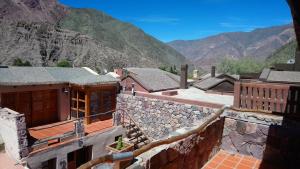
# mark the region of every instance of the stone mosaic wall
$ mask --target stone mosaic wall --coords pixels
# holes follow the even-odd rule
[[[197,135],[193,135],[185,139],[171,144],[154,154],[150,155],[146,153],[140,156],[143,160],[139,163],[135,163],[127,169],[150,169],[148,168],[155,169],[198,169],[202,167],[215,153],[219,151],[219,147],[221,142],[223,127],[224,118],[217,120],[209,125],[206,130],[201,133]]]
[[[5,146],[5,150],[13,159],[18,160],[27,156],[28,154],[28,147],[27,149],[28,144],[26,127],[25,118],[23,114],[20,114],[16,112],[6,108],[2,108],[4,109],[0,109],[0,133],[3,139]]]
[[[117,110],[120,109],[126,110],[126,111],[138,124],[141,129],[146,133],[148,137],[155,139],[160,139],[166,136],[177,129],[184,127],[190,127],[196,125],[203,119],[215,111],[214,109],[184,104],[166,100],[162,100],[150,98],[139,96],[134,96],[126,94],[119,94],[117,100]],[[121,113],[121,111],[117,111],[116,114]]]
[[[284,168],[292,168],[300,165],[300,123],[293,120],[289,120],[283,117],[279,116],[275,116],[259,114],[255,113],[239,112],[230,111],[225,113],[226,118],[224,124],[223,136],[221,148],[225,150],[237,153],[254,156],[254,157],[272,162],[279,166],[284,166]]]

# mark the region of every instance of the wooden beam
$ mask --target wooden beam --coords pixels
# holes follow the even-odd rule
[[[85,93],[85,118],[86,116],[85,121],[86,124],[90,124],[91,123],[90,114],[90,97],[91,93],[88,89]]]

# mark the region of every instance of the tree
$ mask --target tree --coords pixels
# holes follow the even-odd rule
[[[32,66],[30,62],[26,60],[24,63],[22,60],[23,59],[17,58],[15,60],[14,58],[13,66]]]
[[[58,67],[72,67],[71,63],[65,59],[61,60],[57,63],[56,67],[57,66]]]

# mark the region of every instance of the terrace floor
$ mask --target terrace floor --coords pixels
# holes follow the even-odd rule
[[[208,161],[202,169],[282,169],[277,166],[273,165],[269,163],[264,162],[251,156],[249,156],[238,154],[233,154],[223,150],[221,150],[209,161]]]
[[[72,121],[66,121],[64,122],[60,122],[47,125],[40,126],[28,129],[29,133],[29,135],[35,139],[40,140],[38,139],[43,139],[64,134],[64,133],[73,131],[74,129],[74,122]],[[85,125],[85,132],[87,135],[95,132],[103,130],[109,128],[113,127],[113,120],[111,119],[107,119],[109,120],[105,120],[92,123],[88,125]]]

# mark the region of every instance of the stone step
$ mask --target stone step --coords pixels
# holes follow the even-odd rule
[[[133,128],[125,130],[127,131],[127,135],[128,134],[134,133],[140,131],[139,128],[135,127]]]
[[[135,132],[134,132],[127,135],[129,138],[134,138],[139,137],[143,135],[144,134],[139,131]]]
[[[143,142],[147,140],[149,140],[143,135],[142,135],[139,137],[130,138],[129,141],[134,144],[136,143]]]

